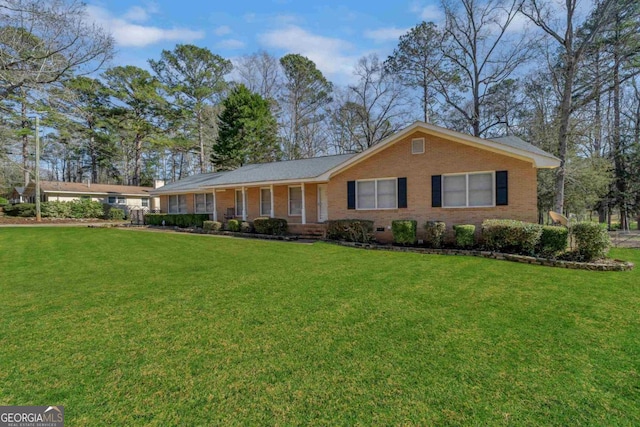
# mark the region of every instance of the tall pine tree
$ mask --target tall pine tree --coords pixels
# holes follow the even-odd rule
[[[277,138],[277,123],[270,109],[270,104],[258,94],[252,92],[245,86],[241,84],[233,89],[229,95],[223,102],[223,110],[219,117],[219,133],[218,138],[213,148],[212,161],[216,170],[221,171],[235,169],[246,164],[267,162],[278,160],[281,154]]]

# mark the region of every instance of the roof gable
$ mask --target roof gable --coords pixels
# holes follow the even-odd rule
[[[454,142],[486,150],[507,156],[530,162],[537,168],[557,168],[561,162],[556,157],[516,137],[506,137],[493,139],[483,139],[434,125],[418,121],[394,134],[379,143],[356,155],[326,173],[323,178],[328,179],[332,176],[343,171],[380,152],[393,145],[412,133],[418,131]]]

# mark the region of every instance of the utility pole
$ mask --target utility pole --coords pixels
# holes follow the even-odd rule
[[[37,222],[41,222],[41,212],[40,189],[40,152],[39,129],[39,115],[36,115],[35,120],[35,142],[36,146],[35,155],[35,197],[36,219]]]

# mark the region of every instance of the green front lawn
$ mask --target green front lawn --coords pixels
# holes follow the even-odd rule
[[[0,228],[0,405],[64,405],[68,425],[401,425],[640,425],[640,270],[605,273],[556,269],[476,258],[366,251],[319,243],[310,245],[195,235],[80,228]],[[640,250],[614,250],[613,256],[640,264]]]

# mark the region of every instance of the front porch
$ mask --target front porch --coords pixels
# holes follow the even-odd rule
[[[293,183],[289,185],[274,185],[255,187],[244,186],[240,187],[210,189],[212,197],[211,204],[212,218],[216,221],[224,221],[230,219],[240,219],[244,221],[251,221],[258,217],[285,218],[290,226],[322,223],[328,219],[327,185],[312,183]],[[204,207],[196,203],[195,212]],[[204,197],[195,195],[196,201]]]
[[[225,222],[231,219],[238,219],[244,221],[252,221],[256,218],[261,217],[281,218],[286,219],[292,234],[324,236],[324,228],[321,224],[328,219],[328,206],[327,183],[318,183],[293,182],[286,184],[275,184],[255,186],[234,186],[211,188],[203,188],[202,192],[161,196],[161,205],[162,211],[172,214],[209,214],[211,219],[215,221]],[[312,227],[303,227],[307,225]]]

